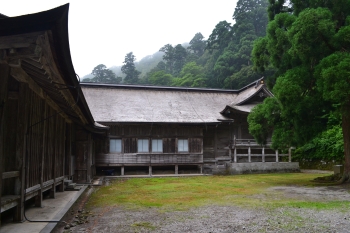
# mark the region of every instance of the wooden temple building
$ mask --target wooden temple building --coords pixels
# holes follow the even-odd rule
[[[63,192],[65,179],[88,184],[96,173],[108,175],[123,175],[141,170],[150,175],[154,174],[162,168],[170,169],[173,174],[178,174],[189,168],[199,173],[215,173],[228,170],[231,174],[256,171],[260,172],[299,169],[294,163],[280,163],[280,158],[284,156],[266,146],[258,145],[248,131],[247,116],[253,107],[271,94],[261,79],[239,90],[227,90],[129,85],[81,84],[72,64],[69,47],[68,34],[68,14],[69,4],[45,12],[15,17],[7,17],[0,14],[0,189],[1,213],[13,213],[13,221],[23,221],[24,205],[29,200],[41,207],[44,194],[54,198],[56,192]],[[234,168],[234,164],[243,164],[245,168],[240,167]],[[259,169],[267,164],[275,164],[271,167]]]
[[[298,165],[290,162],[290,154],[282,154],[269,148],[269,144],[264,146],[257,144],[248,131],[247,117],[252,108],[272,94],[266,87],[262,78],[238,90],[146,86],[134,85],[117,85],[82,83],[82,89],[93,116],[98,123],[109,127],[109,133],[101,147],[96,150],[95,162],[97,167],[116,175],[124,175],[128,172],[141,169],[150,175],[165,166],[175,174],[183,173],[186,168],[190,167],[198,173],[228,173],[235,174],[240,173],[284,171],[298,170]],[[289,163],[278,163],[285,160]]]
[[[41,206],[44,191],[50,197],[54,198],[57,191],[64,191],[64,179],[73,179],[79,182],[90,182],[95,173],[94,160],[94,144],[101,136],[107,132],[107,128],[96,124],[91,114],[79,84],[79,81],[73,67],[70,55],[68,36],[68,4],[49,11],[16,17],[7,17],[0,14],[0,191],[1,213],[10,210],[14,213],[14,221],[23,221],[24,202],[34,198],[36,206]]]

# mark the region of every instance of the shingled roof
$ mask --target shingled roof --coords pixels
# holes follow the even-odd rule
[[[220,112],[228,106],[237,107],[237,110],[244,112],[249,112],[256,103],[247,102],[247,105],[240,105],[260,91],[264,86],[260,79],[255,82],[239,90],[227,90],[215,89],[193,88],[166,87],[152,86],[128,85],[114,85],[102,84],[82,83],[81,86],[87,102],[95,121],[102,123],[177,123],[217,123],[222,121],[233,120],[223,116]]]

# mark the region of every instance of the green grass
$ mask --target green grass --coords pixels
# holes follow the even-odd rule
[[[320,174],[291,173],[289,174],[269,174],[247,175],[225,176],[209,176],[193,177],[171,178],[137,178],[125,180],[116,180],[108,186],[103,186],[93,193],[90,198],[87,207],[117,206],[122,205],[127,208],[156,207],[166,210],[185,210],[192,207],[214,204],[219,205],[234,205],[258,207],[269,207],[273,208],[281,206],[286,206],[302,208],[315,208],[320,209],[346,206],[350,207],[349,202],[343,201],[317,202],[307,202],[288,198],[281,192],[269,190],[270,187],[277,186],[315,186],[313,179],[320,176]]]
[[[150,223],[148,222],[137,222],[135,223],[134,223],[130,226],[137,228],[145,228],[150,230],[154,230],[157,228]]]

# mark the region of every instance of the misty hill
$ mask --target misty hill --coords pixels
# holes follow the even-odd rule
[[[141,78],[142,78],[155,67],[156,67],[159,62],[163,60],[162,58],[165,52],[161,52],[159,51],[151,55],[149,55],[143,58],[139,61],[134,63],[137,70],[141,72],[140,77]],[[121,66],[113,66],[109,68],[107,68],[113,71],[116,75],[118,77],[123,77],[124,79],[125,75],[121,71]],[[87,74],[80,79],[82,80],[87,78],[91,78],[95,77],[91,74]],[[187,41],[181,45],[185,48],[186,48],[190,45]]]
[[[140,78],[141,77],[142,77],[158,64],[161,60],[162,61],[163,52],[157,52],[152,55],[149,55],[143,58],[138,62],[135,62],[136,69],[141,72]],[[121,67],[123,66],[113,66],[108,69],[112,70],[116,75],[117,76],[122,77],[126,76],[121,72]],[[82,80],[86,78],[91,78],[95,77],[91,74],[89,74],[82,77]]]

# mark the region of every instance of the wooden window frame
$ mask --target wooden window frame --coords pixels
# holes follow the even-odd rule
[[[122,138],[109,138],[109,153],[123,153],[123,142]],[[111,151],[111,141],[113,140],[119,140],[120,142],[120,151]]]
[[[150,147],[149,142],[150,142],[149,138],[138,138],[137,141],[137,153],[149,153],[150,151]],[[140,151],[139,148],[139,141],[142,141],[140,140],[145,141],[147,140],[147,144],[146,142],[147,147],[147,151],[142,151],[144,150]],[[144,146],[143,142],[142,144],[142,148]]]
[[[189,153],[189,139],[187,138],[178,138],[177,141],[177,152],[180,153]],[[187,151],[183,150],[180,150],[179,143],[179,141],[187,141]]]
[[[163,153],[163,139],[159,138],[153,138],[150,140],[151,144],[151,153]],[[154,151],[153,144],[153,140],[155,140],[160,141],[161,149],[160,151]],[[158,143],[157,141],[157,149],[159,145],[158,146],[159,141]]]

